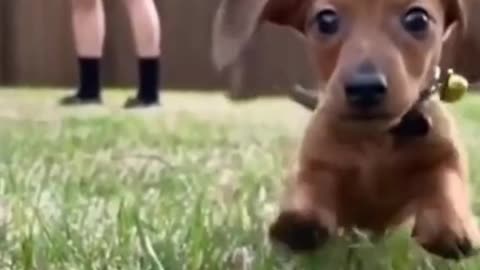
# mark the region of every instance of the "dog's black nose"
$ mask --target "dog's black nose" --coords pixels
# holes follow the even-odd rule
[[[346,83],[345,87],[346,97],[349,104],[354,107],[360,109],[369,109],[379,105],[385,97],[387,90],[387,84],[386,79],[384,75],[378,72],[374,71],[368,72],[358,72]]]

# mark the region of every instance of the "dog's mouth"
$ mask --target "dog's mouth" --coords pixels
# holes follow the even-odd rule
[[[393,118],[390,114],[384,113],[365,112],[361,113],[356,113],[346,114],[342,116],[342,119],[349,121],[369,122],[384,121],[389,121]]]
[[[340,120],[347,122],[354,123],[385,123],[392,122],[392,121],[397,118],[395,116],[391,114],[386,112],[372,111],[365,111],[361,112],[351,112],[343,114],[340,116]]]
[[[353,131],[357,131],[378,132],[382,132],[388,130],[392,126],[394,126],[397,122],[396,117],[394,117],[390,114],[382,112],[364,112],[360,113],[356,112],[354,113],[349,113],[340,115],[339,117],[337,116],[338,121],[336,123],[337,126]]]

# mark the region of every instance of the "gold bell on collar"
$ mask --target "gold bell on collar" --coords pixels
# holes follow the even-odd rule
[[[455,73],[450,69],[440,89],[440,99],[445,102],[450,103],[456,102],[464,96],[468,90],[469,86],[468,80],[464,77],[460,75]]]

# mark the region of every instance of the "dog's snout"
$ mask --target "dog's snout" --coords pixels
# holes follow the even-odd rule
[[[383,100],[386,94],[387,90],[387,84],[385,76],[381,73],[372,71],[373,72],[361,72],[357,73],[347,82],[345,86],[346,98],[350,105],[356,108],[361,109],[368,109],[379,105]]]

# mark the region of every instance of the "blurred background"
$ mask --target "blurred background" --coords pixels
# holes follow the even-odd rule
[[[313,84],[305,51],[299,38],[287,29],[268,25],[262,28],[241,60],[234,68],[221,73],[215,70],[210,60],[211,24],[219,0],[157,0],[156,3],[161,15],[163,56],[164,60],[163,75],[165,87],[175,91],[226,91],[231,98],[239,99],[264,95],[274,95],[283,94],[296,83],[308,88]],[[71,27],[70,1],[62,0],[0,0],[0,86],[67,88],[74,87],[77,74]],[[127,15],[121,1],[115,0],[105,0],[107,31],[103,68],[103,82],[106,87],[123,88],[133,87],[136,79],[136,66],[133,47],[133,42]]]

